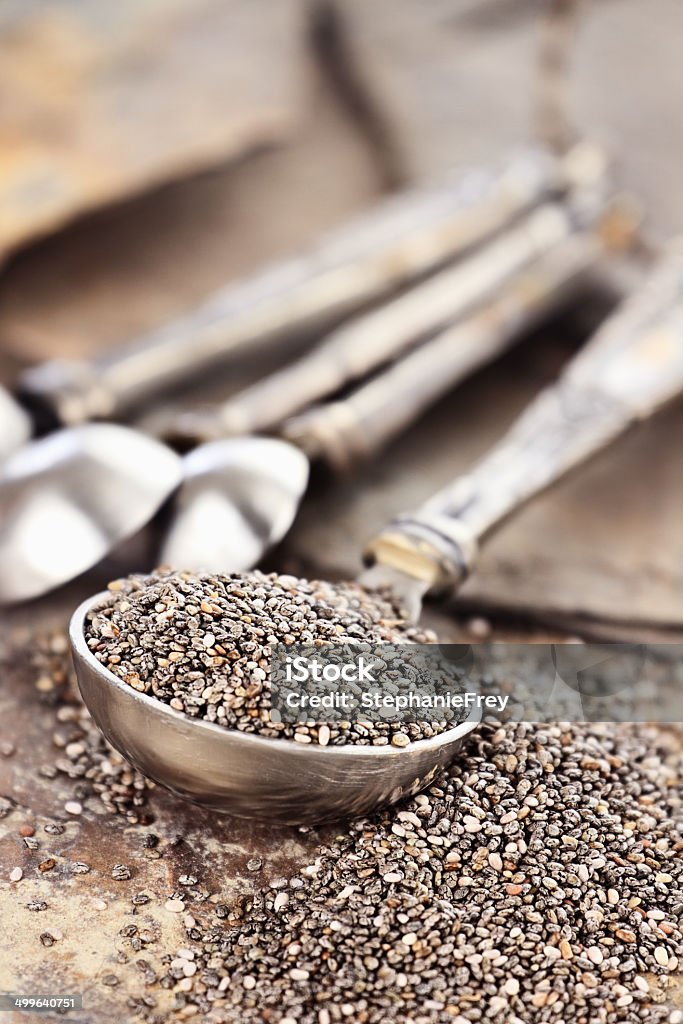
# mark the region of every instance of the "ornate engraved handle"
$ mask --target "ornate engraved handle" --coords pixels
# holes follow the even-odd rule
[[[184,382],[189,374],[200,374],[236,352],[265,346],[347,312],[444,262],[497,231],[546,196],[563,193],[572,184],[600,171],[600,158],[584,145],[560,161],[542,149],[530,149],[517,154],[497,169],[471,171],[438,187],[415,190],[393,198],[323,240],[316,248],[300,257],[273,264],[251,278],[218,291],[188,315],[150,333],[122,349],[89,362],[51,361],[27,372],[19,385],[26,399],[44,413],[65,424],[98,417],[110,417]]]
[[[459,585],[473,567],[479,542],[521,506],[610,443],[634,423],[648,417],[683,391],[683,238],[672,243],[646,283],[610,317],[561,375],[556,384],[542,391],[493,450],[473,470],[436,495],[417,512],[399,517],[369,545],[367,559],[407,569],[437,588]]]

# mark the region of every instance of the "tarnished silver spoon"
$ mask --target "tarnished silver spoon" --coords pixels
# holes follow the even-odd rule
[[[0,517],[0,602],[24,601],[71,579],[93,563],[94,553],[107,554],[106,540],[112,548],[145,507],[151,517],[161,503],[147,502],[149,481],[156,479],[154,452],[159,452],[159,472],[165,477],[165,468],[175,455],[157,442],[153,447],[144,433],[138,432],[140,454],[119,488],[112,490],[109,470],[111,434],[90,424],[65,429],[14,454],[8,478],[0,477],[0,505],[12,513]],[[163,557],[176,558],[173,548],[182,532],[183,554],[194,564],[206,549],[207,536],[222,538],[215,546],[215,557],[236,547],[251,565],[259,550],[281,538],[290,526],[307,482],[306,459],[275,439],[244,452],[236,445],[211,446],[192,453],[184,464],[187,474],[178,501],[178,518],[170,525],[170,549]],[[477,251],[454,268],[416,287],[440,298],[435,307],[422,304],[422,320],[413,318],[409,331],[396,331],[390,308],[387,312],[390,330],[377,331],[375,347],[363,342],[364,368],[375,366],[419,337],[420,326],[426,331],[488,298],[512,273],[578,230],[571,204],[549,203],[534,210],[492,243],[490,260]],[[42,550],[50,541],[51,532],[45,517],[35,514],[35,502],[41,493],[50,494],[70,495],[71,513],[77,505],[84,537],[98,538],[86,559],[85,546],[72,544],[47,560],[50,570],[25,572],[25,562],[32,550]],[[335,372],[343,384],[348,366],[343,359],[324,374],[319,374],[321,361],[315,352],[298,365],[294,379],[305,378],[305,390],[316,397],[325,393]],[[347,355],[358,347],[353,331],[341,351]],[[589,216],[604,208],[599,192]],[[243,521],[252,524],[248,532],[237,529]],[[355,328],[363,334],[365,321],[361,318]],[[107,494],[107,502],[97,502],[97,494]],[[132,449],[134,431],[125,434]],[[54,466],[46,456],[49,452],[57,457]]]
[[[18,386],[25,399],[53,425],[71,425],[89,420],[117,418],[133,409],[141,409],[153,399],[244,352],[264,354],[276,344],[281,353],[288,339],[298,341],[303,332],[324,330],[362,306],[457,256],[504,228],[508,223],[545,198],[563,195],[578,177],[604,174],[604,157],[587,142],[560,159],[538,146],[515,153],[497,167],[459,171],[443,183],[411,189],[382,201],[296,256],[271,263],[251,276],[221,288],[187,314],[123,346],[87,361],[53,360],[24,372]]]
[[[359,580],[367,589],[390,588],[413,619],[418,618],[424,596],[430,591],[458,587],[474,564],[478,543],[519,507],[603,448],[633,424],[646,418],[683,391],[683,241],[673,245],[646,285],[607,321],[551,388],[544,389],[495,449],[470,472],[413,514],[399,517],[369,544],[368,557],[374,564]],[[87,615],[112,597],[106,593],[89,599],[73,614],[71,640],[81,695],[106,738],[145,774],[184,797],[223,812],[281,822],[317,822],[325,818],[364,813],[385,802],[394,801],[427,785],[439,768],[451,760],[465,737],[477,724],[476,714],[454,729],[397,750],[386,747],[314,747],[227,730],[218,725],[188,718],[166,705],[133,689],[106,669],[89,650],[83,630]]]
[[[605,172],[602,153],[585,143],[561,159],[540,147],[514,153],[498,167],[462,171],[440,185],[415,188],[390,198],[329,235],[301,255],[270,264],[252,276],[222,288],[184,316],[120,347],[89,360],[52,360],[23,372],[16,387],[41,424],[52,428],[119,416],[245,350],[283,344],[286,336],[296,338],[303,330],[322,329],[356,308],[441,265],[493,235],[545,198],[560,196],[587,176],[597,178]],[[32,434],[32,423],[21,405],[0,387],[0,463]]]
[[[254,567],[272,545],[280,541],[292,525],[307,487],[309,461],[324,460],[337,471],[348,471],[356,462],[376,454],[436,401],[481,366],[491,361],[553,308],[559,307],[581,284],[605,252],[597,232],[584,232],[568,236],[511,278],[483,308],[436,335],[342,399],[318,405],[286,421],[280,432],[287,441],[262,437],[238,437],[204,444],[186,458],[186,475],[173,507],[159,557],[164,565],[229,572]]]
[[[0,465],[16,450],[26,443],[31,433],[31,424],[28,415],[4,388],[0,387]]]

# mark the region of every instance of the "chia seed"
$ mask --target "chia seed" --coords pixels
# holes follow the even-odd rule
[[[540,1024],[547,1021],[601,1021],[605,1024],[663,1024],[673,1019],[664,994],[683,958],[680,746],[675,736],[648,726],[583,724],[485,726],[470,737],[454,768],[413,800],[349,824],[333,836],[322,835],[314,861],[291,878],[279,879],[206,915],[201,906],[193,906],[190,946],[198,977],[184,988],[188,1016],[196,1012],[226,1024],[294,1021],[298,1024],[330,1024],[343,1018],[374,1024],[391,1022],[477,1024],[488,1019],[496,1024]],[[551,759],[542,763],[536,754],[542,747]],[[579,768],[589,758],[599,767]]]
[[[137,575],[115,583],[110,602],[90,614],[86,627],[87,644],[96,658],[126,684],[189,717],[216,723],[226,728],[323,746],[346,744],[387,744],[400,748],[453,727],[461,718],[453,717],[419,722],[383,721],[334,721],[329,724],[284,722],[271,713],[270,673],[273,645],[311,645],[314,649],[334,643],[407,644],[435,642],[436,637],[408,622],[390,594],[369,593],[357,583],[331,583],[257,572],[227,575],[168,573],[145,577]]]

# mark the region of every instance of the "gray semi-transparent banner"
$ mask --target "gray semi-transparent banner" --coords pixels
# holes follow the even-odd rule
[[[478,709],[485,720],[540,722],[576,721],[683,722],[683,645],[594,643],[539,644],[494,642],[468,645],[403,645],[356,643],[274,646],[271,659],[272,721],[289,723],[392,722],[425,722],[458,724]]]

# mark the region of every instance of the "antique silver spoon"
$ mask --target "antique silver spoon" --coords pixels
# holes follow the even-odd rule
[[[489,456],[415,513],[398,518],[370,543],[367,556],[374,565],[359,580],[369,590],[389,587],[415,621],[427,592],[458,587],[475,563],[477,544],[522,505],[603,448],[632,425],[647,418],[683,391],[683,240],[673,244],[644,287],[609,318],[553,385],[540,394]],[[86,617],[112,598],[101,593],[83,603],[72,618],[70,635],[79,684],[85,704],[108,740],[142,772],[183,797],[227,813],[288,823],[315,823],[326,818],[366,813],[382,803],[394,801],[427,785],[441,766],[449,762],[477,723],[477,713],[452,730],[397,750],[386,747],[316,747],[246,734],[187,717],[147,695],[137,692],[104,667],[89,650],[84,633]]]
[[[166,446],[136,431],[113,424],[84,424],[30,443],[12,455],[0,470],[0,603],[32,599],[81,574],[104,558],[116,545],[142,528],[179,484],[182,477],[182,460]]]
[[[309,461],[324,460],[337,471],[346,472],[358,461],[376,454],[437,400],[482,365],[490,362],[545,314],[571,296],[605,253],[599,235],[593,231],[569,235],[511,278],[483,308],[436,335],[342,399],[318,405],[285,422],[280,431],[286,440],[255,436],[230,438],[203,444],[185,458],[185,478],[172,507],[160,554],[160,563],[190,570],[235,571],[256,566],[268,549],[282,539],[294,521],[308,484]],[[388,316],[388,328],[396,322]]]
[[[327,236],[301,255],[269,264],[254,275],[218,290],[192,311],[124,346],[88,361],[53,360],[26,371],[18,383],[22,396],[51,427],[76,424],[93,419],[110,419],[146,405],[155,398],[243,352],[263,354],[276,343],[281,353],[285,337],[296,340],[305,332],[327,328],[356,309],[455,257],[491,236],[544,198],[563,195],[578,177],[604,174],[604,156],[585,142],[560,159],[542,148],[529,148],[512,155],[498,167],[454,173],[445,183],[405,191],[389,198]]]
[[[26,443],[31,433],[31,424],[28,415],[4,388],[0,387],[0,466],[9,455]]]
[[[16,452],[0,478],[0,602],[8,603],[37,596],[74,577],[101,559],[124,536],[131,534],[131,521],[144,525],[139,514],[147,508],[149,519],[175,487],[176,479],[155,502],[148,502],[149,481],[158,479],[153,453],[159,452],[159,474],[170,484],[165,468],[176,454],[138,431],[126,430],[127,450],[133,450],[135,435],[140,440],[136,464],[114,492],[110,483],[111,435],[102,425],[84,424],[63,429]],[[215,546],[216,559],[226,545],[252,564],[261,549],[279,540],[289,528],[307,483],[307,461],[283,442],[274,440],[243,451],[234,445],[201,447],[187,457],[185,484],[178,498],[178,520],[172,521],[169,545],[182,535],[183,554],[193,566],[202,555],[209,536],[222,538]],[[421,324],[425,330],[489,297],[506,278],[557,242],[577,231],[571,204],[550,203],[537,208],[493,242],[490,262],[477,252],[447,272],[447,286],[440,275],[416,287],[441,296],[437,307],[421,304],[422,320],[413,321],[409,332],[378,331],[376,346],[363,345],[364,366],[374,366],[407,344]],[[97,538],[97,543],[64,544],[61,534],[55,538],[56,552],[45,556],[46,572],[39,572],[32,552],[44,549],[52,535],[48,519],[35,513],[40,497],[57,493],[78,511],[84,537]],[[307,360],[297,366],[309,393],[324,394],[332,374],[311,378]],[[345,380],[346,363],[333,364],[331,370]],[[256,533],[238,529],[244,521],[258,526]],[[308,357],[316,370],[321,362],[315,352]],[[604,209],[604,200],[597,198],[591,212]],[[164,558],[181,557],[177,549],[164,552]],[[345,352],[355,343],[355,334],[349,335]],[[100,494],[108,496],[104,503],[95,497]],[[363,332],[362,317],[356,328]],[[64,516],[56,520],[67,526]]]
[[[513,153],[501,166],[461,172],[442,184],[411,189],[386,200],[329,235],[301,255],[270,264],[252,276],[220,289],[188,314],[127,344],[87,361],[56,359],[24,371],[16,385],[22,400],[43,430],[118,417],[244,351],[264,350],[310,330],[328,327],[360,306],[445,263],[505,228],[508,224],[545,199],[562,196],[574,183],[604,175],[604,155],[588,144],[581,144],[560,159],[541,147]],[[29,438],[34,427],[25,409],[0,387],[0,463]]]

